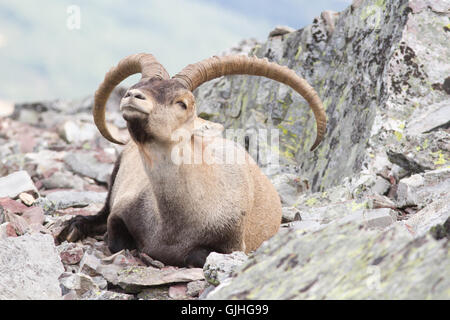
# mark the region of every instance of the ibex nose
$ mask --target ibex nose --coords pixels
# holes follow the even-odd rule
[[[146,98],[144,94],[138,89],[131,89],[130,91],[129,89],[125,95],[125,98],[130,97],[142,100],[146,100]]]

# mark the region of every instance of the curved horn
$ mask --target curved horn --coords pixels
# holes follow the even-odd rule
[[[101,134],[108,140],[117,144],[124,144],[123,142],[113,137],[107,127],[105,116],[106,103],[113,89],[122,81],[131,75],[138,73],[142,74],[142,79],[157,77],[161,79],[170,79],[169,75],[162,65],[150,54],[140,53],[142,54],[137,54],[131,55],[123,59],[105,75],[104,81],[100,85],[95,93],[93,113],[95,123]]]
[[[269,61],[267,59],[263,59],[241,55],[219,57],[215,56],[204,60],[194,64],[189,65],[172,78],[177,80],[188,89],[192,91],[205,82],[225,75],[240,74],[244,74],[262,76],[278,81],[287,85],[303,96],[310,106],[316,118],[317,130],[316,140],[312,146],[311,151],[315,149],[322,140],[326,130],[326,115],[321,101],[316,92],[304,79],[300,77],[292,70],[288,68]]]

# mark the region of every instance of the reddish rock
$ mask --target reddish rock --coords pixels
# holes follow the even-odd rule
[[[25,211],[28,207],[21,203],[10,198],[0,198],[0,206],[12,213],[21,213]]]
[[[178,284],[170,286],[169,289],[169,297],[173,299],[184,299],[188,298],[186,293],[187,291],[187,284],[185,283],[181,283],[183,284]]]
[[[22,213],[22,217],[29,223],[27,224],[37,224],[42,225],[44,222],[45,218],[43,210],[41,207],[29,207]]]
[[[65,264],[73,265],[79,263],[81,260],[84,254],[83,248],[74,243],[66,243],[59,246],[58,249],[60,255],[61,261]]]
[[[24,133],[20,135],[17,138],[18,141],[20,146],[20,150],[22,153],[26,153],[33,152],[33,150],[37,143],[36,139],[34,138],[34,134],[32,133]]]
[[[34,182],[35,185],[38,190],[41,190],[43,186],[43,184],[41,180],[38,180]]]
[[[25,233],[29,226],[28,222],[22,217],[9,211],[5,211],[5,215],[6,221],[10,223],[14,230],[17,235],[22,235]]]
[[[7,223],[6,224],[6,235],[9,237],[17,237],[17,234],[13,224],[9,222]]]

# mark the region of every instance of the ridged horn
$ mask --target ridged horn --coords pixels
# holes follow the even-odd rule
[[[144,53],[141,53],[128,56],[123,59],[114,67],[109,70],[106,74],[104,80],[100,85],[95,93],[93,113],[94,121],[101,134],[108,140],[117,144],[123,144],[125,143],[113,137],[108,129],[105,118],[106,103],[111,93],[116,86],[125,79],[134,74],[139,73],[143,74],[141,80],[149,78],[158,77],[165,80],[170,78],[170,76],[161,64],[155,59],[153,55]]]
[[[192,91],[204,83],[213,79],[226,75],[246,74],[266,77],[285,84],[289,86],[305,98],[313,112],[316,120],[317,128],[316,140],[312,146],[311,151],[315,149],[323,139],[326,129],[326,115],[322,103],[315,90],[304,79],[300,77],[292,70],[284,66],[271,62],[266,59],[262,59],[255,57],[250,57],[243,55],[234,55],[236,56],[212,57],[204,60],[197,63],[188,65],[180,72],[172,78],[180,82],[183,86]]]

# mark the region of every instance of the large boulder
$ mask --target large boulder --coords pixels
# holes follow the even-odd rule
[[[380,233],[374,230],[367,230],[355,223],[333,224],[318,231],[306,234],[301,230],[294,230],[277,236],[262,245],[240,269],[232,280],[208,295],[208,299],[426,299],[449,299],[450,278],[447,276],[450,251],[449,239],[436,240],[429,235],[414,240],[404,226],[397,225]]]
[[[312,191],[320,191],[340,183],[342,179],[360,172],[364,164],[375,160],[378,151],[384,153],[385,145],[407,143],[407,135],[411,133],[417,134],[448,126],[449,117],[447,110],[449,94],[450,50],[448,43],[448,2],[417,0],[393,0],[371,1],[356,1],[341,13],[324,12],[305,28],[279,36],[269,38],[266,43],[254,47],[250,54],[287,66],[303,77],[315,88],[323,102],[328,118],[327,131],[324,142],[313,152],[309,151],[315,136],[315,123],[313,115],[304,99],[285,85],[262,77],[244,76],[228,76],[202,85],[196,92],[199,116],[222,123],[229,129],[242,128],[250,140],[260,129],[278,129],[281,145],[268,147],[263,143],[259,144],[260,155],[258,162],[269,176],[287,170],[294,173],[298,169],[303,177],[309,179]],[[273,167],[273,156],[264,157],[262,151],[272,154],[276,153],[281,163],[289,166]],[[441,154],[435,156],[441,165],[449,157],[449,150],[441,150]],[[439,152],[436,148],[429,147],[426,152]]]
[[[27,299],[37,300],[54,299],[60,299],[62,294],[58,279],[60,275],[64,272],[64,268],[62,264],[55,246],[53,238],[49,235],[35,234],[16,237],[10,237],[0,241],[0,300],[9,299],[18,299],[22,300]]]

